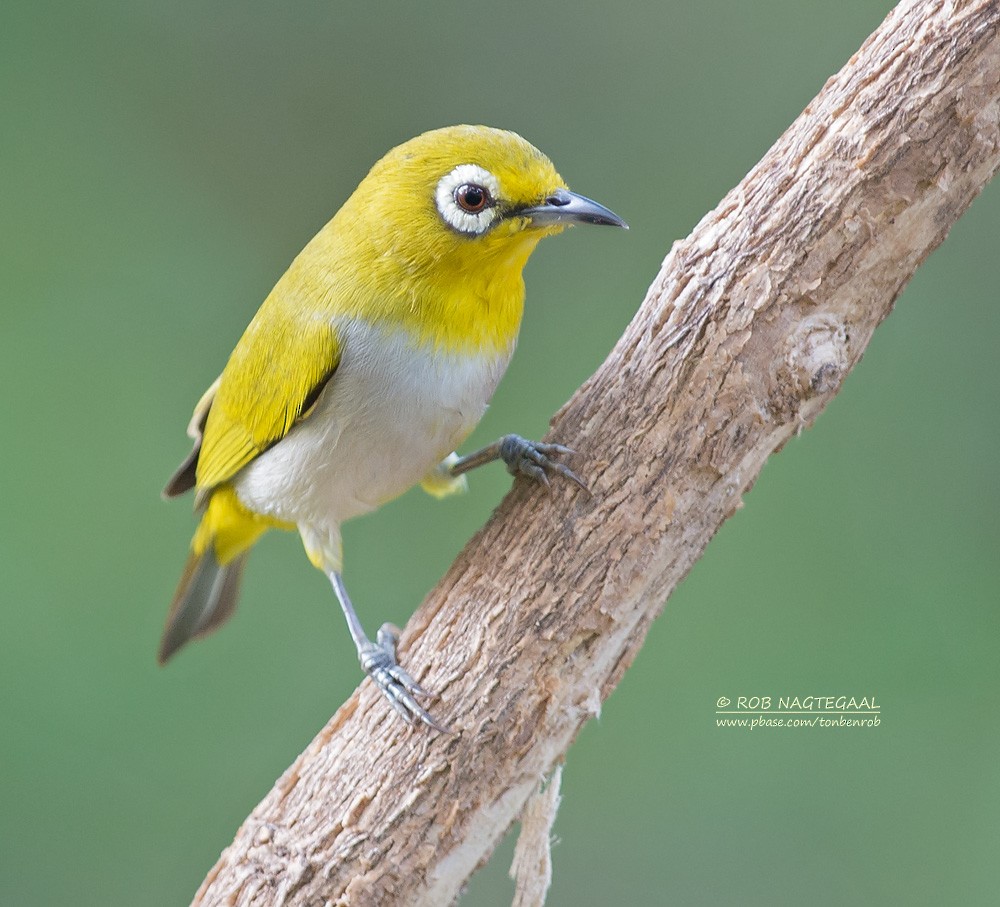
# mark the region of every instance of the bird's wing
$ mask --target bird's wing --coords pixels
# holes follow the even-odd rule
[[[265,305],[252,322],[236,347],[216,385],[214,397],[209,401],[195,471],[197,488],[200,495],[227,480],[286,435],[295,423],[307,415],[340,363],[340,342],[328,318],[303,319],[289,316],[287,309],[278,318],[276,308]]]
[[[163,492],[165,498],[178,496],[194,487],[196,482],[195,473],[201,449],[203,432],[218,387],[221,380],[220,375],[204,393],[195,407],[187,429],[187,434],[194,442],[192,450],[168,480]]]

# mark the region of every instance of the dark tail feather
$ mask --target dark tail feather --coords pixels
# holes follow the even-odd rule
[[[192,553],[187,562],[169,611],[158,654],[158,661],[162,666],[186,641],[206,635],[224,623],[234,613],[239,594],[242,575],[248,552],[244,552],[225,565],[219,565],[211,543],[201,555]]]

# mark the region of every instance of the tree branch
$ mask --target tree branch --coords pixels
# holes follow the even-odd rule
[[[748,490],[769,455],[814,419],[838,390],[909,278],[1000,166],[1000,4],[993,0],[911,0],[898,6],[744,180],[668,256],[635,318],[605,362],[554,418],[552,437],[585,453],[592,498],[563,482],[550,496],[519,482],[411,620],[403,645],[403,664],[442,696],[434,713],[458,732],[447,735],[406,728],[370,684],[363,684],[255,809],[198,891],[195,905],[441,905],[453,902],[473,869],[482,864],[628,667],[665,600]]]

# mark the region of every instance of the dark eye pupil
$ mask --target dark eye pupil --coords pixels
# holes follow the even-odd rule
[[[475,185],[462,185],[456,192],[456,200],[460,207],[464,210],[471,213],[477,213],[483,210],[487,205],[489,198],[488,192],[482,187]]]

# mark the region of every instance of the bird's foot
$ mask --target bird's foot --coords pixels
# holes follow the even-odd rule
[[[550,486],[549,475],[558,474],[574,482],[585,491],[590,491],[582,479],[566,465],[555,460],[553,457],[571,455],[576,452],[564,445],[531,441],[515,434],[508,434],[499,440],[499,455],[512,475],[521,475],[534,480],[549,488]]]
[[[422,687],[398,663],[396,651],[399,634],[398,628],[388,623],[382,626],[378,632],[376,642],[367,641],[358,648],[359,660],[362,668],[405,721],[411,725],[417,720],[441,732],[450,733],[449,729],[441,725],[419,704],[416,697],[431,699],[435,696]]]

